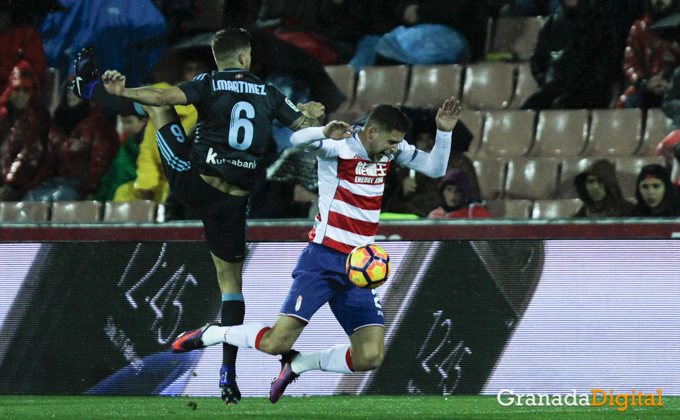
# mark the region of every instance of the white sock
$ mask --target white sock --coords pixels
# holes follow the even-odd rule
[[[353,371],[347,363],[348,353],[350,350],[350,344],[338,345],[324,351],[304,354],[300,354],[294,358],[290,366],[297,375],[309,370],[319,370],[342,373],[353,373]],[[351,364],[351,355],[349,357]]]
[[[269,328],[265,323],[250,323],[241,325],[220,327],[222,326],[212,326],[205,330],[202,337],[203,345],[209,346],[221,343],[227,343],[242,348],[254,348],[259,334],[263,329]]]

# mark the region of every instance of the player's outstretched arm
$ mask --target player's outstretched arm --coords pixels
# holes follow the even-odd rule
[[[146,87],[136,88],[125,88],[126,77],[115,70],[107,70],[102,77],[105,89],[111,94],[122,97],[147,106],[182,105],[186,105],[188,101],[183,91],[177,87],[169,88]]]
[[[309,146],[315,145],[318,141],[326,139],[342,140],[351,137],[354,131],[349,124],[339,121],[331,121],[326,126],[320,127],[309,127],[303,130],[296,131],[291,137],[290,141],[293,146],[298,147],[305,148]]]

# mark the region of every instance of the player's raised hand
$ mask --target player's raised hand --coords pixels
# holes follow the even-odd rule
[[[438,111],[435,120],[437,128],[442,131],[452,131],[458,121],[461,109],[459,101],[454,97],[446,100],[442,106]]]
[[[303,114],[309,117],[317,119],[324,115],[325,111],[325,106],[319,102],[311,101],[305,104],[300,103],[296,106]]]
[[[340,140],[352,137],[352,135],[355,131],[348,123],[334,120],[326,124],[323,129],[323,133],[326,138],[337,140]]]
[[[112,95],[121,96],[125,87],[126,77],[117,71],[115,70],[107,70],[102,77],[104,84],[105,89]]]

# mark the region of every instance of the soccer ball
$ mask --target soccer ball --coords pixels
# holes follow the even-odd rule
[[[358,287],[366,289],[373,289],[378,287],[386,281],[390,272],[390,262],[388,254],[380,247],[371,243],[370,245],[362,245],[357,247],[349,254],[346,264],[346,270],[350,280]]]

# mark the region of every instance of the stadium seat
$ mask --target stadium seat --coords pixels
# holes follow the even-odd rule
[[[523,156],[527,154],[532,146],[534,132],[536,112],[531,110],[521,111],[493,111],[487,112],[485,120],[481,146],[477,153],[481,156]]]
[[[598,109],[592,111],[592,119],[590,128],[588,144],[584,153],[586,156],[629,156],[634,154],[638,149],[640,145],[640,141],[642,124],[642,113],[640,109]]]
[[[459,65],[420,65],[411,67],[411,72],[410,83],[405,106],[437,109],[442,105],[444,101],[452,96],[460,99],[461,84],[463,67]]]
[[[658,108],[651,108],[647,110],[647,114],[644,133],[640,148],[635,154],[639,156],[653,156],[657,146],[671,131],[672,120],[666,117],[666,115]]]
[[[583,109],[581,110],[557,110],[541,111],[539,114],[535,142],[530,153],[531,156],[553,156],[557,157],[570,156],[577,156],[585,149],[588,137],[588,111]]]
[[[473,161],[474,168],[478,178],[482,199],[489,200],[499,199],[503,194],[503,188],[505,180],[505,176],[507,161],[500,158],[490,158],[488,159],[477,159]]]
[[[53,203],[51,221],[56,222],[97,222],[101,221],[101,217],[102,203],[98,201],[62,201]]]
[[[561,199],[568,199],[579,198],[574,184],[574,180],[577,174],[583,171],[594,162],[601,158],[581,158],[576,157],[572,158],[568,158],[562,159],[559,181],[556,198]]]
[[[465,109],[482,110],[495,110],[508,108],[514,92],[514,77],[515,65],[510,63],[484,62],[468,65],[465,72],[465,79],[461,104]]]
[[[13,222],[44,222],[48,220],[49,212],[51,206],[51,202],[30,202],[26,201],[20,202],[8,202],[0,202],[0,221]]]
[[[559,169],[559,161],[555,158],[514,158],[508,162],[508,167],[505,188],[505,198],[514,199],[528,199],[533,200],[554,198],[556,194]]]
[[[520,63],[517,67],[517,72],[516,85],[513,96],[508,109],[517,109],[521,103],[534,93],[537,89],[538,85],[530,71],[530,63]]]
[[[529,60],[538,38],[538,34],[544,18],[540,16],[534,17],[501,17],[496,19],[492,27],[492,32],[489,38],[487,53],[489,59],[494,58],[495,55],[501,55],[497,58],[517,59],[524,61]]]
[[[571,218],[582,205],[581,199],[563,199],[561,200],[538,200],[534,202],[532,214],[532,219],[552,219]]]
[[[468,154],[472,155],[476,154],[481,144],[484,120],[484,112],[478,111],[462,110],[460,116],[460,121],[463,122],[473,135],[473,139],[469,147]]]
[[[156,204],[153,200],[138,200],[136,201],[107,201],[105,205],[104,216],[104,222],[155,222]]]
[[[656,157],[619,157],[615,159],[616,163],[616,169],[618,181],[623,193],[624,197],[635,197],[636,181],[641,168],[646,165],[651,164],[659,164],[666,167],[666,159],[660,155]]]
[[[532,203],[530,200],[491,200],[486,202],[486,207],[493,216],[497,218],[505,218],[526,219],[530,218]]]
[[[404,103],[409,74],[409,66],[405,65],[390,66],[366,67],[361,70],[359,74],[355,97],[351,110],[358,111],[368,112],[376,105],[383,103],[387,103],[395,105],[400,105]]]
[[[336,111],[343,111],[349,109],[354,98],[356,83],[356,69],[350,65],[329,65],[324,67],[326,72],[334,83],[347,99],[341,104]]]

